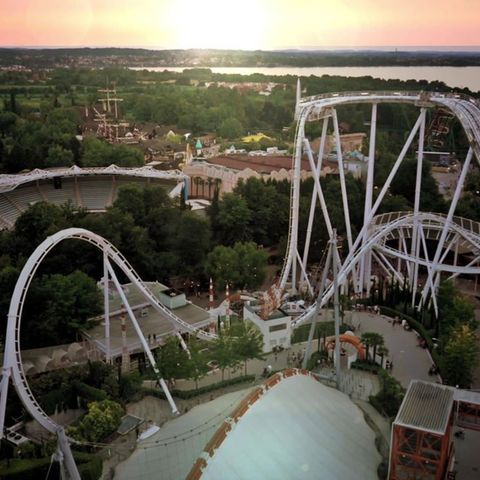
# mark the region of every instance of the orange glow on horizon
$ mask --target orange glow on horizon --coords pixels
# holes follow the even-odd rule
[[[179,0],[175,1],[153,0],[82,0],[0,0],[0,46],[140,46],[156,48],[219,48],[262,49],[343,46],[361,47],[370,46],[438,46],[455,45],[480,46],[480,6],[477,0],[457,0],[453,6],[450,0],[399,1],[395,0],[299,0],[245,0],[234,2],[223,0]]]

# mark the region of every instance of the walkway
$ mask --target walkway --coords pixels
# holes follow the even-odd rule
[[[389,351],[388,357],[393,364],[392,374],[406,389],[412,379],[417,379],[434,382],[440,379],[435,376],[431,376],[427,373],[433,363],[428,350],[419,347],[416,332],[404,330],[400,325],[393,326],[393,323],[389,317],[363,312],[354,312],[352,316],[352,322],[356,329],[356,333],[361,334],[367,332],[376,332],[381,334],[384,338],[385,344]]]

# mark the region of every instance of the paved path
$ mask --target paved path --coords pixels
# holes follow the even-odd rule
[[[393,365],[392,374],[406,388],[412,379],[417,379],[429,381],[437,381],[438,377],[428,375],[428,371],[433,363],[428,350],[422,348],[418,346],[417,334],[413,331],[406,331],[399,325],[393,326],[393,322],[386,316],[362,312],[355,312],[352,317],[352,322],[357,328],[356,333],[360,335],[366,332],[375,332],[380,333],[384,337],[386,345],[389,351],[388,358],[392,361]]]

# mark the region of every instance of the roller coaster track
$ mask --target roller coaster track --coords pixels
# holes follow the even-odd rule
[[[152,306],[156,310],[173,325],[176,330],[182,332],[188,332],[206,340],[215,340],[216,335],[195,328],[178,317],[162,304],[158,300],[144,283],[123,255],[109,242],[102,237],[87,230],[76,228],[70,228],[59,232],[49,237],[37,247],[27,261],[20,274],[12,296],[8,316],[8,320],[4,359],[0,389],[0,437],[3,433],[4,421],[9,379],[12,378],[15,388],[27,411],[41,425],[50,432],[56,434],[63,433],[63,429],[52,420],[43,410],[36,400],[28,384],[22,363],[20,338],[22,314],[28,289],[39,266],[49,252],[61,241],[69,239],[76,239],[88,242],[102,251],[112,262],[118,266],[127,277],[139,290]]]

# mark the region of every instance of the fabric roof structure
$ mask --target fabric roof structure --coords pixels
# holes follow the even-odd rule
[[[402,403],[394,423],[396,425],[418,429],[435,434],[443,435],[447,428],[453,407],[455,389],[444,385],[418,380],[412,380]]]
[[[57,177],[68,177],[92,175],[115,175],[162,179],[182,182],[187,178],[185,174],[177,170],[165,171],[160,171],[148,166],[134,168],[126,167],[119,167],[113,164],[107,167],[99,167],[81,168],[76,165],[69,167],[64,167],[48,169],[35,169],[26,173],[0,175],[0,193],[12,191],[20,185],[46,179],[51,179]]]
[[[239,407],[241,411],[231,415],[232,419],[223,432],[218,430],[209,443],[187,478],[199,478],[209,480],[260,479],[333,479],[352,480],[377,478],[377,470],[381,457],[374,444],[375,434],[367,425],[360,409],[344,394],[320,383],[304,371],[292,371],[276,375],[267,381],[264,389],[258,389],[247,403]]]

